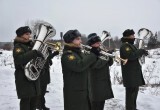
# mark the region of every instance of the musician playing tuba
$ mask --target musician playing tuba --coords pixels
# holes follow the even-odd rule
[[[124,59],[128,59],[127,63],[124,65],[121,63],[122,74],[124,87],[126,88],[126,110],[137,110],[136,102],[139,89],[139,86],[141,86],[145,84],[145,82],[142,73],[142,69],[140,64],[138,60],[142,55],[148,55],[148,51],[147,51],[143,49],[137,49],[134,45],[135,38],[134,34],[135,34],[134,30],[130,29],[128,29],[123,32],[123,37],[121,38],[122,44],[120,48],[120,57]]]
[[[16,89],[18,97],[19,100],[20,98],[20,110],[34,110],[36,107],[36,103],[37,103],[35,99],[40,93],[39,85],[39,81],[29,81],[25,75],[24,69],[26,64],[31,60],[36,58],[39,57],[43,57],[43,54],[40,52],[36,50],[32,50],[33,44],[34,43],[30,40],[31,36],[31,31],[29,27],[27,26],[23,26],[25,27],[21,27],[16,30],[16,34],[17,34],[16,38],[14,40],[14,45],[13,54],[15,69],[15,81]]]

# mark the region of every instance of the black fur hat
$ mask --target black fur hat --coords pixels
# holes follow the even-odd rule
[[[98,37],[96,33],[92,33],[88,35],[88,38],[87,45],[91,46],[93,44],[97,42],[101,42],[101,40],[99,36]]]
[[[81,37],[81,33],[77,30],[76,29],[74,30],[70,30],[65,33],[63,37],[63,38],[66,43],[71,43],[75,38],[80,37]]]
[[[21,27],[16,30],[16,33],[18,37],[20,37],[24,34],[28,32],[31,33],[31,29],[27,26],[23,26],[25,27]]]
[[[130,35],[134,35],[135,33],[133,29],[128,29],[123,32],[123,37],[129,37]]]

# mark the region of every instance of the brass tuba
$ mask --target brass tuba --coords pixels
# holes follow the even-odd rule
[[[39,76],[42,69],[43,69],[44,65],[46,62],[48,55],[49,57],[49,53],[48,49],[49,45],[46,42],[48,39],[54,36],[55,36],[56,32],[56,31],[51,24],[47,23],[48,22],[44,22],[42,23],[38,23],[34,26],[34,30],[36,30],[36,35],[34,37],[35,43],[32,49],[32,50],[36,50],[41,51],[42,55],[43,53],[44,58],[38,57],[36,59],[32,59],[31,61],[26,64],[25,69],[25,75],[27,78],[27,79],[32,81],[37,80]]]
[[[153,34],[150,30],[145,28],[141,28],[138,32],[138,38],[135,38],[139,40],[138,47],[140,49],[145,49],[147,47],[150,37],[154,36],[153,35]],[[139,62],[141,66],[142,65],[145,63],[145,55],[141,55],[143,56],[139,58]]]

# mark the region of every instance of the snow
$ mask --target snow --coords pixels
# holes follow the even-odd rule
[[[143,66],[143,73],[148,86],[140,87],[140,90],[138,95],[137,104],[137,108],[141,110],[159,110],[160,106],[159,102],[160,100],[160,87],[158,86],[160,83],[160,78],[159,80],[160,72],[160,65],[159,67],[160,61],[160,49],[153,49],[155,50],[150,50],[151,55],[150,56],[146,58],[146,62]],[[0,110],[18,110],[19,108],[19,100],[17,97],[15,85],[14,68],[13,62],[12,53],[11,51],[3,51],[2,50],[3,54],[0,54]],[[51,82],[48,86],[47,90],[50,92],[46,94],[46,103],[47,107],[51,108],[51,110],[64,110],[63,107],[63,81],[61,65],[60,57],[55,57],[53,60],[53,64],[51,67]],[[112,86],[115,98],[106,101],[104,110],[125,110],[125,89],[121,83],[121,68],[117,63],[113,63],[115,64],[110,68],[110,72],[111,76]]]

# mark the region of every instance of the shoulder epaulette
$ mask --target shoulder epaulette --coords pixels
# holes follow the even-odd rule
[[[26,50],[24,44],[19,43],[15,44],[14,48],[15,47],[19,47],[20,46],[25,52]]]
[[[68,53],[72,53],[72,51],[70,50],[65,51]]]
[[[68,54],[72,54],[73,52],[70,50],[66,50],[68,51],[64,51],[63,54],[64,55]]]

